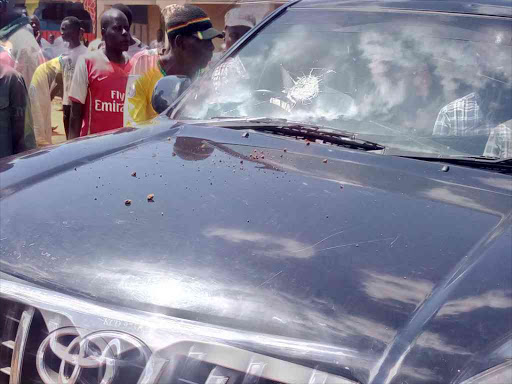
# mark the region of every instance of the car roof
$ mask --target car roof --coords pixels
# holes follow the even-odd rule
[[[302,0],[292,5],[293,8],[328,8],[332,9],[339,8],[361,9],[368,10],[380,10],[389,9],[419,11],[442,12],[505,17],[512,17],[512,0],[475,0],[471,1],[463,0],[366,0]]]

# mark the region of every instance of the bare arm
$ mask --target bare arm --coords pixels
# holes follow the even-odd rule
[[[84,56],[81,56],[77,61],[69,94],[69,97],[71,102],[70,123],[69,121],[68,139],[73,139],[79,137],[82,125],[84,110],[84,105],[86,101],[87,92],[89,84],[88,81],[88,70],[86,65]]]
[[[52,101],[56,95],[62,95],[63,89],[63,83],[62,72],[60,72],[56,74],[54,82],[51,87],[50,97]]]
[[[69,139],[73,139],[79,137],[82,125],[83,113],[83,104],[73,101],[71,103],[71,111],[69,129]]]

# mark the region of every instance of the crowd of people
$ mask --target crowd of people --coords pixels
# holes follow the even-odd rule
[[[52,99],[58,95],[62,96],[63,122],[66,140],[110,130],[147,121],[157,115],[151,104],[152,93],[157,82],[164,76],[173,75],[188,76],[192,81],[213,61],[218,59],[214,53],[213,39],[224,39],[223,49],[227,49],[257,23],[251,14],[244,15],[237,7],[227,13],[225,31],[221,32],[213,27],[211,20],[201,8],[189,4],[168,6],[162,12],[162,28],[157,33],[157,38],[147,46],[130,33],[133,16],[130,8],[122,4],[115,4],[101,16],[100,26],[102,39],[91,42],[86,48],[82,38],[84,31],[80,20],[72,16],[63,19],[60,28],[62,44],[42,39],[39,19],[35,16],[28,17],[25,9],[14,6],[14,0],[0,0],[0,158],[34,148],[52,144]]]

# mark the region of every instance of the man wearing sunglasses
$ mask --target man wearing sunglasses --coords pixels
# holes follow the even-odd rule
[[[222,33],[215,29],[206,13],[201,8],[189,4],[181,5],[173,4],[164,9],[166,29],[169,45],[165,51],[159,55],[157,49],[137,54],[132,60],[131,81],[128,85],[124,124],[129,125],[150,120],[157,115],[151,104],[152,93],[156,84],[162,77],[172,75],[181,75],[194,79],[202,69],[206,68],[212,57],[214,49],[212,39],[217,38],[222,38]]]

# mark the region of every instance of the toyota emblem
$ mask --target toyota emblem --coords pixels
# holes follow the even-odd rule
[[[36,358],[37,370],[42,381],[46,384],[80,384],[93,376],[98,384],[111,384],[115,378],[124,367],[138,367],[143,370],[150,356],[149,348],[143,342],[131,335],[117,331],[102,331],[90,332],[86,330],[72,327],[65,327],[50,333],[41,344],[38,350]]]

